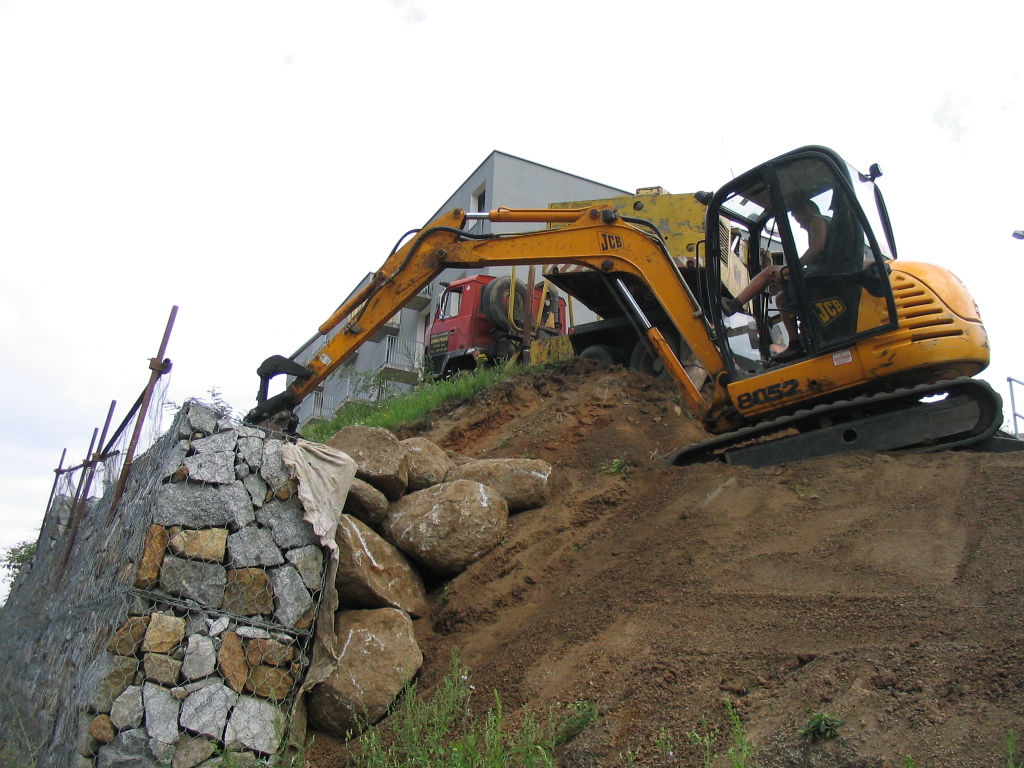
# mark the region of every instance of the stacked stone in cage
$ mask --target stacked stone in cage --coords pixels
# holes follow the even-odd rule
[[[165,484],[157,497],[141,557],[135,567],[129,615],[108,645],[109,671],[95,700],[88,734],[98,742],[97,762],[152,753],[158,760],[193,765],[222,750],[267,757],[279,752],[285,728],[285,712],[308,663],[311,630],[322,591],[326,560],[318,538],[304,517],[294,481],[282,460],[282,444],[257,429],[233,424],[193,404],[179,434],[180,442],[163,469]]]

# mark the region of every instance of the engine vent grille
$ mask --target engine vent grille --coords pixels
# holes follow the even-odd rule
[[[900,328],[896,333],[906,337],[906,341],[912,342],[963,335],[963,331],[956,326],[954,317],[945,309],[934,294],[928,287],[904,273],[895,273],[893,280],[893,288]]]

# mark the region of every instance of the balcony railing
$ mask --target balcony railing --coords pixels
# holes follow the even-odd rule
[[[1012,426],[1014,434],[1018,439],[1022,438],[1022,434],[1018,427],[1018,420],[1024,420],[1024,414],[1017,413],[1017,409],[1014,390],[1014,384],[1024,387],[1024,382],[1008,376],[1008,382],[1010,389]]]
[[[334,414],[336,407],[336,397],[332,394],[319,391],[313,391],[312,396],[313,402],[309,419],[330,419]]]
[[[377,348],[378,357],[375,362],[374,368],[379,370],[383,379],[410,384],[414,384],[419,381],[424,357],[424,345],[419,342],[400,338],[396,336],[387,336]]]

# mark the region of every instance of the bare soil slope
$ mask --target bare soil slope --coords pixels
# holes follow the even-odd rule
[[[435,591],[432,614],[415,623],[425,660],[421,685],[428,689],[444,675],[451,646],[458,646],[478,691],[498,690],[508,711],[586,700],[596,704],[603,716],[564,749],[562,766],[623,766],[630,750],[637,765],[700,766],[699,753],[684,734],[718,729],[718,765],[729,765],[725,697],[733,701],[749,731],[756,766],[902,766],[910,753],[920,768],[1004,765],[1007,730],[1024,733],[1024,503],[1024,454],[844,455],[764,469],[708,464],[684,469],[665,466],[662,455],[705,435],[678,405],[674,387],[621,369],[603,370],[581,361],[552,374],[537,375],[494,390],[440,418],[419,433],[459,454],[475,457],[524,456],[544,458],[555,466],[549,505],[513,516],[505,541],[442,590]],[[799,733],[812,709],[845,719],[838,739],[807,746]],[[320,768],[340,764],[339,752],[323,738],[310,756]],[[663,728],[675,745],[672,757],[654,746]]]

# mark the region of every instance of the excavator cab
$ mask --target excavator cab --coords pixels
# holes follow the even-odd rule
[[[881,173],[875,165],[868,175],[857,172],[832,151],[821,147],[806,147],[774,159],[746,173],[712,196],[707,210],[708,253],[723,253],[726,248],[745,255],[750,280],[773,265],[781,270],[766,290],[752,297],[739,312],[729,317],[717,307],[711,309],[721,352],[736,379],[757,375],[768,369],[851,346],[855,341],[897,328],[896,308],[888,277],[888,264],[895,256],[888,216],[874,181]],[[710,296],[725,296],[718,260],[709,260]],[[728,226],[711,226],[711,222],[726,221]]]

